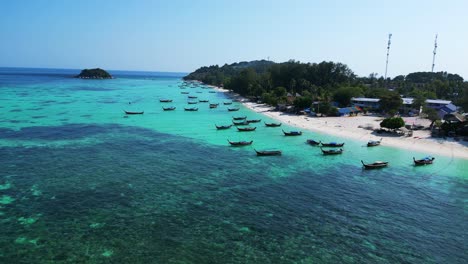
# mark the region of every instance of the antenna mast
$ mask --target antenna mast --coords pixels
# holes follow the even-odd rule
[[[387,71],[388,67],[389,53],[390,49],[391,41],[392,34],[389,34],[387,49],[386,67],[385,70],[385,81],[387,78]]]
[[[436,53],[437,47],[437,42],[438,34],[436,34],[435,39],[434,46],[433,55],[432,68],[432,72],[434,72],[435,62]]]

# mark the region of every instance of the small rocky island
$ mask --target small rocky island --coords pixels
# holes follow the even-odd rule
[[[96,69],[86,69],[82,70],[80,74],[74,77],[77,77],[75,78],[88,79],[111,79],[113,78],[108,72],[104,70],[99,68],[94,68]]]

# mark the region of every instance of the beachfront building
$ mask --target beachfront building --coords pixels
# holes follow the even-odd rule
[[[370,110],[378,110],[380,106],[379,103],[380,99],[376,98],[364,98],[361,97],[357,98],[351,98],[352,106],[369,109]]]
[[[426,102],[427,107],[433,108],[438,110],[447,105],[451,104],[451,101],[446,100],[432,99],[427,99]]]

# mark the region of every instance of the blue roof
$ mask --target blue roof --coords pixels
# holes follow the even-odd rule
[[[359,109],[355,107],[345,107],[347,108],[342,108],[338,109],[338,112],[341,114],[347,114],[351,113],[360,112],[360,109]]]

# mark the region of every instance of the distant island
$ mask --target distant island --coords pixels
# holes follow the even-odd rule
[[[108,72],[104,70],[99,68],[94,68],[96,69],[86,69],[82,70],[80,74],[74,77],[77,77],[75,78],[90,79],[111,79],[113,78]]]

